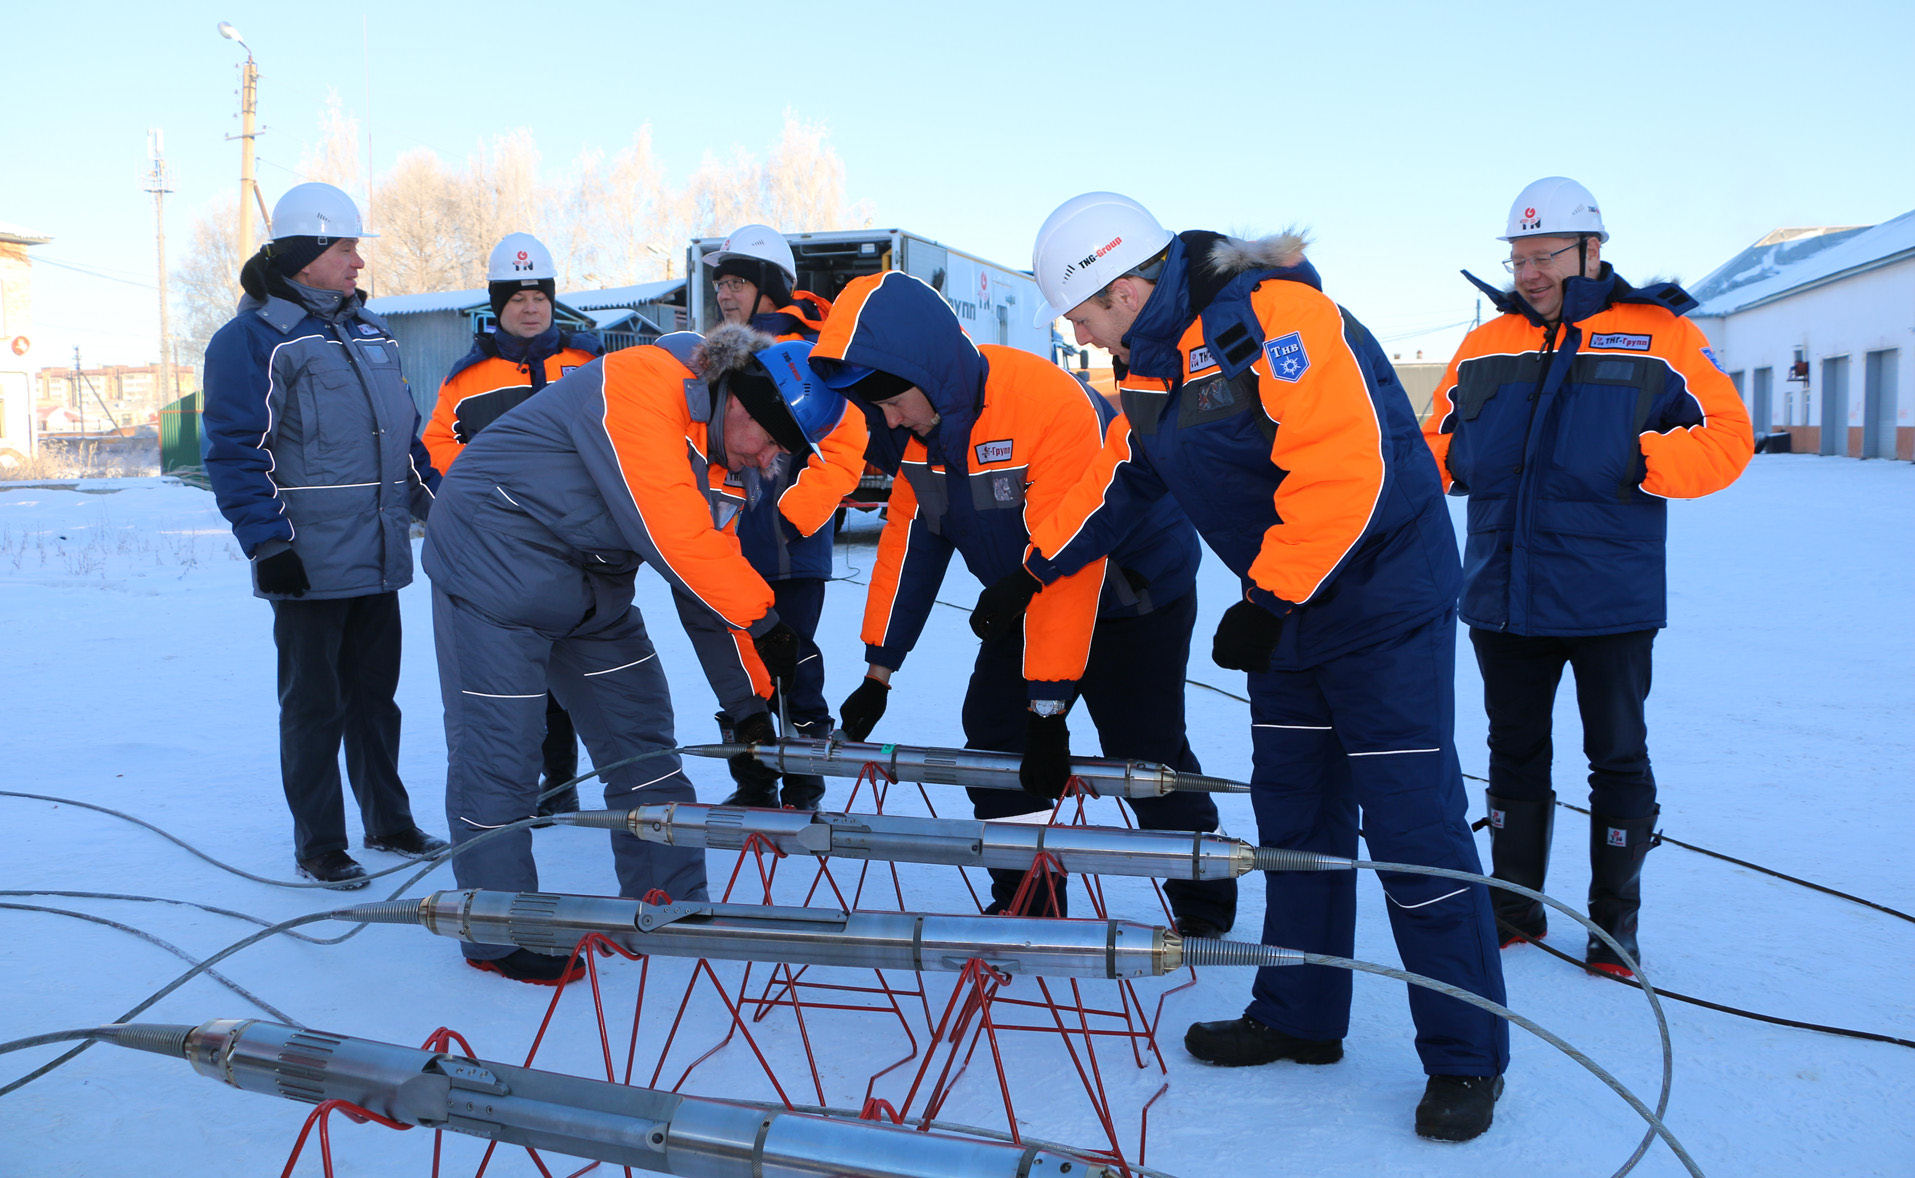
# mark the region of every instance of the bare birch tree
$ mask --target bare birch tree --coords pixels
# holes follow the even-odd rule
[[[237,198],[229,193],[209,205],[195,221],[180,264],[172,273],[171,297],[176,315],[176,340],[183,358],[192,365],[203,366],[204,351],[211,335],[235,315],[241,294],[238,278],[242,260],[236,257]]]

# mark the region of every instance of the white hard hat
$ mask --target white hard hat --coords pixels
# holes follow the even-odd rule
[[[1594,235],[1603,243],[1610,238],[1603,226],[1600,210],[1592,194],[1578,182],[1567,177],[1553,176],[1537,180],[1523,189],[1516,198],[1509,211],[1506,233],[1497,239],[1505,241],[1534,236],[1571,236]]]
[[[506,282],[521,281],[527,285],[535,285],[539,280],[556,280],[555,267],[549,250],[532,235],[523,232],[506,235],[490,253],[487,270],[487,282]]]
[[[748,258],[770,263],[782,271],[789,283],[795,284],[797,280],[794,254],[786,238],[771,227],[760,224],[750,224],[737,229],[727,237],[717,250],[705,255],[702,261],[707,266],[716,267],[728,260],[736,258]]]
[[[364,231],[358,207],[345,192],[332,185],[319,182],[306,182],[289,189],[274,206],[271,225],[274,240],[298,236],[316,237],[324,241],[346,238],[373,238],[379,235]]]
[[[1096,294],[1112,281],[1144,263],[1167,247],[1173,237],[1146,208],[1132,199],[1110,192],[1088,192],[1064,202],[1047,218],[1037,234],[1032,256],[1032,270],[1047,305],[1038,307],[1033,324],[1043,326]]]

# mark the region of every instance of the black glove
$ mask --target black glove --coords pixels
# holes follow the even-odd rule
[[[795,676],[800,640],[796,631],[781,620],[772,628],[754,639],[754,645],[769,674],[776,680],[789,681]]]
[[[748,744],[775,744],[777,739],[768,711],[759,711],[735,722],[732,727],[733,742]]]
[[[980,640],[989,641],[1009,633],[1018,625],[1031,600],[1042,588],[1041,583],[1026,570],[1021,568],[995,581],[980,594],[970,617],[970,627]]]
[[[734,780],[742,786],[761,790],[775,787],[780,779],[778,771],[764,764],[751,751],[733,755],[728,761]],[[776,740],[769,712],[756,712],[732,725],[732,742],[759,745],[775,744]]]
[[[1028,794],[1048,800],[1054,800],[1062,796],[1071,775],[1068,728],[1065,713],[1044,716],[1031,711],[1028,716],[1024,751],[1019,772],[1020,785]]]
[[[1213,661],[1220,667],[1251,672],[1267,672],[1270,658],[1278,641],[1282,618],[1247,599],[1233,604],[1223,616],[1213,638]]]
[[[273,555],[255,560],[255,573],[259,589],[264,593],[283,596],[302,597],[311,585],[301,559],[295,550],[288,548]]]
[[[859,686],[845,699],[840,708],[840,725],[846,736],[855,741],[864,741],[886,710],[889,685],[867,675]]]

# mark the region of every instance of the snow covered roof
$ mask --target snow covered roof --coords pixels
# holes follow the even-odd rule
[[[32,233],[17,225],[7,222],[0,222],[0,242],[23,245],[32,245],[45,244],[53,239],[49,237]]]
[[[629,308],[618,307],[598,310],[585,310],[583,313],[593,320],[596,330],[607,330],[632,319],[639,318],[637,312]]]
[[[680,291],[685,285],[683,278],[598,290],[578,291],[561,294],[559,304],[587,313],[618,308],[631,309],[637,304],[658,302]],[[366,308],[382,316],[464,311],[487,307],[489,302],[486,288],[377,297],[368,301]]]
[[[1690,291],[1701,304],[1691,317],[1721,316],[1762,304],[1798,291],[1915,256],[1915,210],[1872,227],[1833,227],[1817,230],[1777,230],[1715,270]]]
[[[367,309],[382,316],[469,310],[490,305],[485,287],[476,289],[442,292],[426,292],[407,295],[383,296],[367,300]]]
[[[560,299],[572,307],[587,311],[617,307],[630,307],[636,304],[658,302],[675,294],[685,286],[685,279],[670,279],[653,282],[599,290],[567,292]]]

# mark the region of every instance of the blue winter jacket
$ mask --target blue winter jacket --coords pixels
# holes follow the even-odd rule
[[[1389,361],[1368,331],[1321,292],[1319,278],[1292,234],[1251,242],[1195,231],[1173,239],[1158,283],[1125,338],[1131,360],[1119,379],[1124,415],[1108,433],[1103,454],[1061,509],[1035,530],[1028,568],[1046,584],[1110,550],[1138,515],[1173,497],[1212,549],[1243,580],[1245,596],[1283,619],[1270,670],[1300,670],[1400,634],[1454,608],[1460,573],[1455,539],[1434,463]]]
[[[1444,469],[1452,494],[1469,496],[1461,617],[1469,626],[1529,636],[1585,636],[1655,629],[1666,624],[1665,560],[1666,500],[1708,494],[1734,481],[1754,450],[1749,418],[1732,383],[1717,367],[1700,330],[1683,316],[1696,302],[1673,283],[1632,288],[1605,263],[1598,278],[1566,280],[1560,324],[1546,324],[1520,296],[1476,283],[1503,313],[1468,335],[1438,387],[1424,432]]]
[[[261,285],[261,267],[251,267],[237,316],[213,335],[206,352],[201,441],[202,458],[216,501],[246,555],[257,560],[290,548],[299,554],[311,585],[305,599],[340,598],[396,591],[412,578],[411,520],[425,519],[440,478],[418,436],[420,417],[403,375],[397,343],[381,318],[364,310],[363,295],[315,290],[274,277]]]

